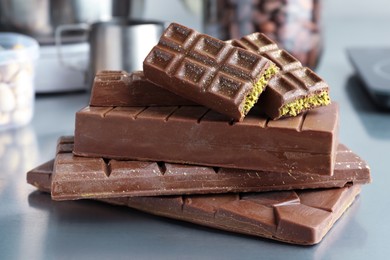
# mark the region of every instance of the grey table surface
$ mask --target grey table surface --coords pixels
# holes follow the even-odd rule
[[[26,171],[53,157],[57,138],[62,135],[72,135],[74,130],[74,113],[88,103],[88,93],[37,97],[34,119],[30,125],[13,131],[0,132],[0,259],[207,259],[369,259],[387,259],[390,254],[390,221],[390,175],[387,175],[390,156],[390,113],[377,110],[362,88],[345,54],[345,48],[352,46],[390,46],[390,36],[388,28],[390,21],[390,1],[378,0],[367,1],[324,1],[324,22],[325,50],[317,72],[331,85],[331,97],[340,105],[340,140],[365,159],[371,166],[373,183],[363,187],[360,197],[331,230],[320,244],[308,247],[294,246],[263,239],[234,234],[145,214],[132,209],[112,206],[92,201],[53,202],[48,195],[39,192],[25,183]],[[352,10],[345,9],[350,4]]]

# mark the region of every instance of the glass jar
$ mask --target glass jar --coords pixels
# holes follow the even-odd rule
[[[15,33],[0,33],[0,131],[6,129],[13,128],[25,125],[31,121],[33,114],[35,94],[34,87],[34,63],[39,55],[39,46],[37,41],[31,37]]]
[[[320,0],[204,0],[203,20],[204,32],[223,40],[234,39],[256,32],[262,32],[277,42],[280,47],[285,49],[302,62],[302,64],[313,69],[317,66],[322,50],[322,42],[320,20]]]

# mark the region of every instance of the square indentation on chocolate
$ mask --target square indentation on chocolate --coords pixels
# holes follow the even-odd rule
[[[144,62],[147,64],[162,70],[163,71],[165,71],[178,54],[166,51],[160,48],[156,47],[153,48],[153,49],[146,58]]]
[[[208,69],[200,64],[188,58],[185,58],[181,64],[175,75],[178,79],[186,81],[192,84],[197,87],[202,87],[206,84],[206,80],[205,82],[201,82],[207,72]]]
[[[223,41],[207,36],[200,36],[198,40],[193,49],[194,51],[204,55],[213,59],[217,61],[221,60],[224,56],[224,50],[226,49],[227,45]]]
[[[254,33],[242,38],[242,41],[250,44],[246,44],[247,46],[251,45],[250,49],[251,49],[260,53],[266,52],[267,51],[274,50],[278,49],[277,44],[269,38],[263,34],[261,33]]]
[[[230,56],[226,61],[226,65],[232,65],[239,68],[243,70],[253,72],[251,71],[256,71],[256,67],[257,67],[261,58],[261,57],[255,54],[245,50],[237,48],[235,48]]]
[[[303,69],[292,71],[290,74],[301,80],[303,85],[308,86],[313,86],[321,82],[324,82],[318,75],[308,68],[301,68]]]
[[[186,50],[185,50],[183,45],[182,44],[172,40],[172,39],[162,36],[159,41],[158,45],[163,48],[165,49],[169,49],[175,52],[180,53],[185,53]]]
[[[217,73],[209,89],[209,92],[216,94],[219,96],[227,97],[229,99],[235,99],[244,88],[242,86],[244,83],[228,76],[222,73]]]
[[[271,51],[264,53],[264,56],[274,62],[281,70],[282,71],[290,71],[294,69],[298,68],[302,66],[300,62],[285,50],[279,50],[281,49],[277,50]]]
[[[175,23],[172,23],[166,30],[164,34],[164,36],[173,41],[174,41],[179,44],[184,45],[188,38],[189,39],[194,31],[189,28],[185,27]]]
[[[276,91],[281,95],[283,95],[289,92],[301,90],[299,89],[305,89],[304,84],[303,87],[301,82],[297,81],[295,77],[288,77],[292,75],[290,74],[286,74],[278,78],[271,79],[271,80],[268,85],[270,87],[275,91]]]

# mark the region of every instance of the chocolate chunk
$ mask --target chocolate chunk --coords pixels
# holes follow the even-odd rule
[[[143,67],[145,76],[148,80],[176,94],[212,109],[233,119],[241,121],[257,101],[259,96],[264,89],[269,79],[277,73],[277,67],[267,59],[257,54],[233,46],[215,38],[199,33],[194,30],[173,22],[162,35],[159,42],[151,51],[145,59]]]
[[[338,187],[342,187],[348,184],[364,184],[370,182],[370,171],[368,165],[355,154],[343,145],[339,146],[337,150],[336,163],[333,176],[321,175],[311,175],[298,173],[257,171],[176,164],[157,162],[104,160],[103,158],[89,158],[72,155],[72,147],[61,138],[59,140],[54,168],[55,173],[52,182],[52,198],[56,200],[62,200],[92,198],[104,198],[130,196],[147,196],[170,195],[197,194],[234,192],[251,192],[300,189],[308,189]]]
[[[264,92],[260,96],[257,106],[272,119],[277,119],[281,117],[294,116],[306,110],[329,104],[328,86],[324,80],[308,68],[303,67],[299,61],[283,49],[279,49],[276,43],[262,33],[255,33],[238,40],[234,40],[226,42],[232,45],[261,55],[272,61],[282,71],[277,76],[270,80]],[[143,72],[139,71],[129,74],[123,71],[102,71],[96,75],[92,92],[90,106],[149,106],[158,105],[162,106],[171,105],[175,106],[180,105],[197,105],[197,104],[174,94],[146,80],[143,74]]]
[[[54,164],[54,159],[40,165],[33,169],[29,171],[28,171],[26,179],[27,179],[27,183],[28,183],[36,187],[40,190],[46,192],[51,192],[51,183],[52,175]]]
[[[353,202],[355,198],[360,192],[360,185],[353,185],[348,187],[330,189],[306,191],[291,191],[258,193],[205,195],[148,197],[129,197],[101,199],[103,202],[130,207],[153,214],[198,224],[227,231],[272,239],[294,244],[309,245],[319,243],[335,223]],[[27,182],[44,191],[49,191],[51,180],[51,173],[49,169],[52,164],[49,162],[32,170],[27,173]]]
[[[142,71],[137,71],[130,73],[123,71],[102,71],[97,73],[94,79],[90,101],[90,106],[151,106],[156,105],[163,106],[196,105],[195,103],[176,95],[169,91],[165,90],[146,80]]]
[[[336,150],[338,142],[338,108],[336,103],[331,105],[308,111],[298,116],[273,121],[259,115],[258,111],[254,111],[241,122],[231,123],[228,118],[199,106],[163,107],[87,107],[76,113],[75,145],[74,152],[78,156],[101,157],[115,159],[129,159],[186,163],[210,166],[278,172],[291,172],[311,174],[331,175],[333,171]]]
[[[295,116],[300,113],[316,107],[323,106],[330,104],[329,92],[329,88],[326,82],[314,72],[308,68],[303,66],[297,59],[283,49],[279,49],[275,42],[262,33],[254,33],[237,40],[230,41],[232,45],[257,53],[269,59],[276,64],[280,70],[279,74],[270,80],[263,94],[261,95],[257,104],[270,118],[275,119],[288,116]]]
[[[355,185],[344,188],[312,191],[308,196],[312,195],[319,202],[323,199],[330,202],[326,207],[335,209],[331,211],[320,209],[311,205],[307,205],[299,199],[302,193],[293,191],[282,192],[293,200],[279,200],[280,192],[258,193],[246,194],[244,198],[241,194],[230,194],[171,197],[165,206],[159,205],[154,197],[130,197],[127,205],[150,213],[176,219],[183,220],[220,229],[278,240],[289,243],[305,245],[316,244],[323,238],[336,221],[351,204],[360,191],[360,186]],[[268,198],[275,196],[274,202],[270,205]],[[329,196],[335,200],[327,200]],[[179,209],[182,208],[182,212],[178,214]]]

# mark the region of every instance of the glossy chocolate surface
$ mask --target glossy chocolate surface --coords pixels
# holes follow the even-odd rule
[[[341,188],[312,190],[253,193],[237,193],[210,195],[171,196],[149,197],[128,197],[104,199],[99,200],[112,204],[126,206],[144,211],[149,213],[219,229],[277,240],[293,244],[308,245],[319,243],[335,223],[353,202],[360,191],[360,185],[353,185]],[[49,192],[51,184],[51,174],[53,166],[52,161],[27,172],[27,182],[37,187],[43,191]]]
[[[157,85],[194,102],[207,107],[236,120],[241,121],[245,115],[243,111],[247,95],[253,91],[254,84],[258,82],[272,64],[269,60],[259,55],[237,47],[207,35],[201,34],[192,29],[173,22],[162,35],[158,44],[153,48],[144,61],[143,69],[146,78]]]
[[[370,170],[366,163],[344,145],[338,145],[335,168],[332,176],[322,175],[315,175],[281,172],[269,172],[187,165],[158,162],[126,161],[109,160],[101,158],[89,158],[72,155],[73,144],[71,138],[59,138],[54,168],[54,174],[52,182],[52,198],[56,200],[62,200],[92,198],[108,198],[112,197],[199,194],[235,192],[253,192],[282,190],[328,188],[333,187],[343,187],[348,184],[364,184],[370,182]]]
[[[285,105],[304,98],[312,97],[323,92],[329,92],[329,86],[323,79],[310,69],[302,66],[300,62],[288,52],[279,48],[277,44],[265,35],[261,33],[254,33],[237,40],[232,40],[231,43],[233,45],[261,55],[267,58],[276,64],[280,68],[280,73],[270,81],[265,90],[260,97],[257,104],[270,118],[275,119],[282,117],[282,113],[281,108]],[[303,111],[320,106],[320,104],[313,104],[308,108]]]
[[[156,106],[154,105],[164,106],[195,105],[196,104],[158,86],[149,81],[146,80],[142,71],[137,71],[130,73],[123,71],[108,70],[98,72],[94,79],[89,105],[94,106]]]
[[[312,110],[298,116],[273,121],[259,115],[258,111],[253,111],[241,122],[233,123],[220,114],[203,107],[184,106],[180,107],[86,107],[76,114],[75,144],[74,153],[79,156],[100,157],[115,159],[133,159],[147,161],[160,161],[221,167],[278,172],[288,172],[327,175],[331,175],[333,171],[336,150],[338,143],[338,108],[336,103],[331,105]]]

